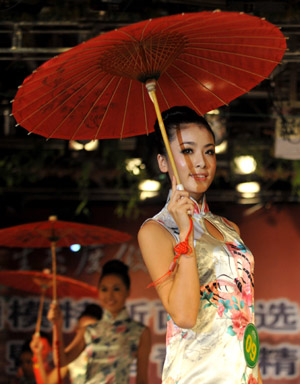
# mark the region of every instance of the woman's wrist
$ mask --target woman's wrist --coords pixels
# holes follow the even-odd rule
[[[179,235],[179,242],[183,242],[187,240],[190,246],[194,245],[193,244],[193,234],[188,232],[190,231],[188,230],[186,231],[180,232]]]

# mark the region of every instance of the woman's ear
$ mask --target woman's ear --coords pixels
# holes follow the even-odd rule
[[[161,172],[166,173],[168,172],[168,165],[167,161],[166,156],[159,154],[157,156],[157,160],[159,168]]]

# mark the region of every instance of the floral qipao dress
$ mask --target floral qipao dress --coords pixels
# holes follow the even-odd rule
[[[168,315],[166,343],[166,357],[163,372],[163,384],[256,384],[258,379],[258,371],[257,366],[253,369],[249,368],[246,363],[243,352],[243,337],[245,328],[248,323],[254,323],[254,278],[253,274],[254,266],[254,260],[252,254],[244,244],[236,231],[227,220],[210,212],[204,198],[200,209],[196,201],[192,219],[194,230],[194,243],[201,289],[201,300],[196,325],[191,329],[183,329],[177,326]],[[168,201],[164,208],[153,219],[166,228],[179,243],[179,235],[177,226],[167,209]],[[223,236],[223,241],[218,240],[211,235],[206,228],[206,221],[210,222]]]
[[[86,347],[85,351],[88,358],[87,370],[85,383],[92,384],[129,384],[130,367],[132,362],[136,358],[141,335],[145,327],[142,323],[135,321],[129,317],[128,311],[124,308],[115,319],[108,311],[104,311],[102,319],[97,323],[87,326],[85,334]]]

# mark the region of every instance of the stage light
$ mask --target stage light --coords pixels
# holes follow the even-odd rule
[[[147,180],[142,181],[139,185],[139,190],[141,191],[140,195],[140,199],[143,200],[154,197],[158,195],[158,192],[161,187],[161,183],[159,181],[147,179]]]
[[[242,197],[247,198],[253,198],[260,190],[260,184],[257,182],[245,182],[241,183],[236,186],[236,190],[240,193],[241,193]]]
[[[139,175],[142,169],[145,169],[145,165],[142,163],[142,159],[140,158],[134,158],[130,159],[127,159],[126,162],[126,169],[128,172],[132,172],[135,175]]]
[[[81,249],[81,245],[77,244],[73,244],[70,246],[70,250],[73,252],[77,252]]]
[[[236,169],[236,173],[241,174],[249,174],[255,172],[257,165],[255,158],[252,156],[238,156],[234,158],[234,162]]]
[[[78,141],[74,140],[70,140],[69,143],[69,149],[77,151],[85,150],[88,151],[94,151],[98,148],[99,144],[99,141],[97,140],[85,141],[87,140]]]

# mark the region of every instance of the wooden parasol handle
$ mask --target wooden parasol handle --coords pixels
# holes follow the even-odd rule
[[[156,80],[153,79],[149,80],[145,83],[150,98],[154,105],[159,125],[162,136],[167,152],[171,165],[173,172],[176,178],[177,184],[179,188],[177,189],[182,189],[184,188],[180,188],[181,184],[179,176],[174,159],[173,155],[167,135],[165,127],[160,110],[156,95]]]
[[[39,307],[37,321],[35,331],[35,333],[39,334],[40,332],[42,317],[43,305],[44,307],[45,294],[46,288],[42,287],[42,292]]]
[[[57,338],[55,347],[56,355],[57,363],[56,361],[57,377],[57,382],[58,384],[62,384],[62,380],[60,368],[60,352],[59,350],[60,346],[60,342]],[[57,324],[53,325],[56,327],[56,334],[58,334]]]
[[[56,242],[52,240],[51,245],[52,264],[52,274],[53,284],[52,288],[53,292],[53,302],[56,303],[57,299],[57,293],[56,274]]]

